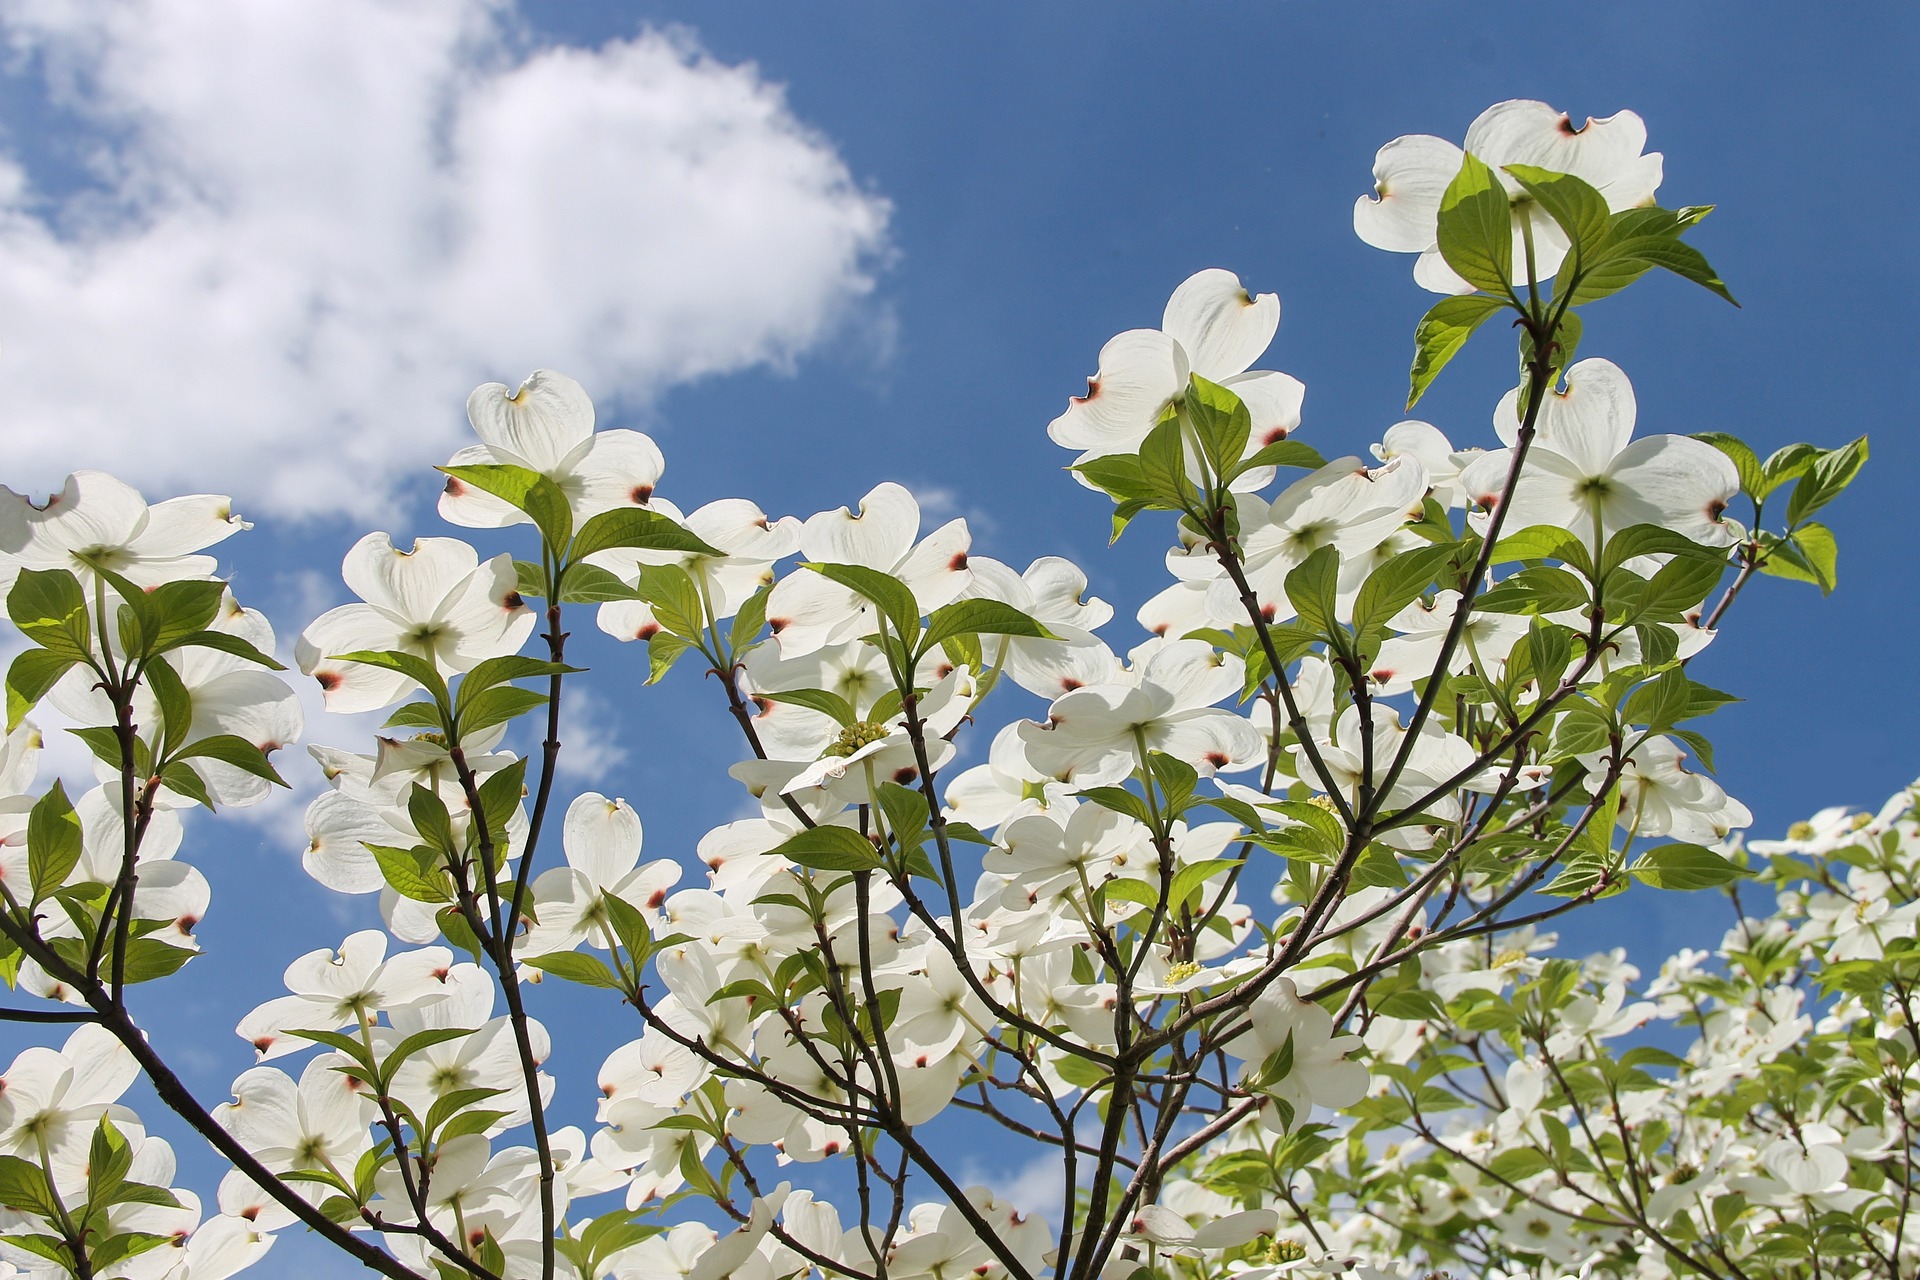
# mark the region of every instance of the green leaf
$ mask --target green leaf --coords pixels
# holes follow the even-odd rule
[[[1142,474],[1149,494],[1158,505],[1175,510],[1186,510],[1191,500],[1191,488],[1186,471],[1186,441],[1178,415],[1171,410],[1148,434],[1142,443],[1139,455]]]
[[[1481,290],[1505,296],[1509,293],[1512,274],[1513,225],[1509,197],[1493,171],[1471,153],[1463,155],[1463,166],[1442,195],[1437,224],[1437,244],[1443,258],[1455,273]]]
[[[563,576],[560,597],[561,603],[604,603],[614,601],[630,601],[638,598],[637,588],[628,584],[616,574],[596,565],[577,562],[567,567]]]
[[[808,562],[804,567],[848,588],[874,604],[884,616],[896,637],[911,645],[919,632],[920,610],[909,588],[897,578],[867,566]]]
[[[1645,593],[1629,615],[1636,620],[1671,622],[1682,621],[1685,611],[1700,604],[1718,583],[1726,568],[1723,561],[1698,557],[1676,557],[1657,571],[1649,581]]]
[[[1452,543],[1438,543],[1407,551],[1393,556],[1373,571],[1359,589],[1353,609],[1353,623],[1356,634],[1364,634],[1384,624],[1421,596],[1450,561],[1458,546]]]
[[[468,953],[477,964],[482,960],[484,949],[478,936],[457,906],[447,906],[436,912],[436,922],[443,936],[453,945]]]
[[[1196,433],[1217,482],[1222,484],[1240,462],[1251,433],[1251,417],[1242,399],[1228,388],[1193,373],[1184,400],[1184,410]]]
[[[1410,373],[1410,387],[1406,407],[1409,411],[1418,403],[1439,373],[1464,346],[1473,333],[1487,320],[1506,306],[1502,298],[1481,294],[1445,298],[1430,309],[1418,323],[1415,333],[1416,350]]]
[[[155,938],[137,938],[129,942],[122,972],[124,982],[130,985],[151,981],[170,976],[194,957],[196,953],[188,948],[172,945]]]
[[[1337,596],[1340,559],[1338,551],[1333,545],[1327,545],[1317,549],[1285,576],[1285,591],[1303,624],[1322,634],[1328,634],[1340,628],[1337,618]]]
[[[1593,852],[1582,852],[1570,861],[1550,883],[1537,891],[1545,895],[1569,898],[1586,896],[1605,897],[1620,891],[1625,886],[1616,876],[1608,860]],[[1611,830],[1610,824],[1604,830]]]
[[[335,661],[345,661],[368,665],[402,674],[421,686],[441,704],[445,705],[448,698],[447,686],[433,663],[421,656],[397,650],[384,651],[359,651],[329,656]]]
[[[436,468],[454,479],[500,498],[528,515],[540,532],[547,546],[556,556],[565,552],[573,531],[573,517],[565,495],[557,483],[546,476],[524,467],[496,464],[444,466]]]
[[[1162,810],[1170,818],[1177,817],[1189,807],[1199,778],[1196,769],[1182,760],[1163,752],[1149,751],[1148,765],[1153,781],[1159,788],[1163,799]]]
[[[437,1135],[442,1126],[457,1114],[471,1109],[506,1091],[496,1088],[467,1088],[448,1091],[436,1098],[431,1105],[423,1122],[423,1127],[428,1135]]]
[[[165,1245],[175,1245],[179,1242],[173,1236],[148,1232],[131,1231],[111,1234],[89,1250],[91,1263],[97,1274],[109,1268],[116,1267],[130,1259]]]
[[[1588,586],[1566,569],[1551,565],[1536,565],[1517,572],[1476,597],[1473,603],[1474,610],[1482,612],[1538,615],[1585,609],[1590,599]]]
[[[640,910],[625,900],[609,892],[602,895],[606,910],[617,939],[628,952],[636,967],[644,961],[652,949],[652,934],[646,917]]]
[[[31,642],[73,659],[85,658],[90,653],[91,627],[86,598],[79,582],[70,571],[21,569],[7,599],[8,616]]]
[[[184,636],[165,646],[155,646],[154,653],[169,652],[178,648],[199,647],[212,649],[239,657],[248,662],[276,671],[286,670],[285,666],[240,636],[213,630],[204,630]]]
[[[6,680],[7,702],[7,732],[12,732],[62,676],[75,665],[79,659],[43,648],[27,650],[17,655],[9,666]]]
[[[504,1111],[479,1109],[463,1111],[451,1119],[438,1133],[438,1139],[443,1142],[466,1135],[482,1133],[508,1114]],[[585,985],[604,985],[599,983],[586,983]],[[537,967],[538,961],[529,961]],[[581,981],[569,977],[568,980]]]
[[[996,635],[1053,640],[1059,638],[1043,624],[1013,606],[994,600],[974,598],[957,601],[936,610],[928,617],[926,633],[919,642],[920,653],[925,653],[949,637],[968,634]]]
[[[1713,446],[1733,462],[1740,479],[1742,491],[1751,497],[1762,498],[1768,489],[1764,469],[1753,449],[1737,437],[1726,433],[1705,432],[1695,434],[1694,438]]]
[[[802,867],[826,871],[856,871],[877,869],[883,866],[883,860],[871,841],[857,832],[845,827],[828,825],[805,829],[793,835],[768,852],[773,855],[784,857]]]
[[[114,1203],[114,1193],[125,1180],[131,1167],[132,1155],[130,1145],[108,1116],[102,1115],[98,1121],[90,1142],[87,1170],[88,1200],[90,1206],[102,1207]]]
[[[409,1035],[384,1056],[381,1064],[383,1080],[391,1081],[399,1067],[417,1053],[427,1048],[474,1034],[473,1029],[456,1027],[427,1028]],[[489,1094],[498,1091],[486,1090]]]
[[[184,796],[211,811],[216,807],[200,775],[184,760],[176,760],[165,767],[160,774],[163,785],[178,794]]]
[[[578,952],[560,952],[548,955],[524,957],[523,963],[559,978],[582,985],[611,989],[621,989],[623,983],[601,959]]]
[[[1184,904],[1207,880],[1224,874],[1243,863],[1242,859],[1215,859],[1207,861],[1191,863],[1181,867],[1172,879],[1168,892],[1167,901],[1170,905]]]
[[[1151,500],[1152,493],[1137,455],[1113,454],[1089,459],[1074,464],[1069,468],[1117,501]]]
[[[1407,870],[1393,851],[1380,844],[1370,844],[1356,861],[1352,870],[1351,883],[1356,887],[1403,888],[1411,881]]]
[[[1606,750],[1611,744],[1613,726],[1605,714],[1591,704],[1583,701],[1577,701],[1556,721],[1549,758],[1560,759],[1591,754]]]
[[[518,808],[525,793],[525,776],[527,761],[525,757],[517,757],[508,767],[488,773],[477,787],[488,830],[502,834]]]
[[[1807,521],[1790,537],[1771,544],[1759,565],[1761,573],[1786,579],[1811,583],[1818,586],[1824,594],[1830,594],[1837,585],[1837,541],[1829,528],[1819,522]]]
[[[1628,869],[1634,879],[1653,888],[1684,891],[1721,886],[1750,874],[1721,855],[1698,845],[1676,844],[1652,850],[1635,861]]]
[[[1740,305],[1699,250],[1677,238],[1640,242],[1630,251],[1641,260],[1669,271],[1706,288],[1736,307]]]
[[[445,728],[438,707],[430,702],[415,702],[402,705],[394,710],[383,724],[382,728],[415,728],[438,732]]]
[[[736,657],[757,640],[766,623],[766,602],[771,590],[771,586],[763,586],[743,604],[733,620],[729,637],[729,644]]]
[[[417,833],[425,843],[440,854],[455,855],[461,852],[461,845],[454,833],[448,808],[435,790],[414,782],[409,789],[407,804],[409,817]]]
[[[459,728],[463,735],[478,734],[485,730],[507,722],[547,704],[548,696],[542,692],[506,685],[488,689],[471,699],[460,715]]]
[[[1314,470],[1326,465],[1326,459],[1316,450],[1304,443],[1289,439],[1283,439],[1268,443],[1244,460],[1235,471],[1235,476],[1262,467],[1290,467]]]
[[[146,652],[166,651],[186,638],[206,630],[218,616],[227,587],[225,581],[168,581],[144,594],[154,619],[154,629],[147,639]]]
[[[1787,517],[1790,526],[1796,526],[1835,498],[1850,484],[1869,457],[1868,437],[1862,436],[1840,448],[1816,454],[1807,472],[1796,484],[1788,502]]]
[[[1608,237],[1610,230],[1610,215],[1606,199],[1599,191],[1578,177],[1523,164],[1502,166],[1569,237],[1575,253],[1574,268],[1592,256]]]
[[[656,621],[667,630],[683,638],[696,639],[703,633],[705,613],[697,585],[686,570],[676,565],[642,566],[637,591],[638,596],[650,606]]]
[[[364,847],[373,855],[388,885],[403,897],[416,901],[431,903],[446,903],[455,900],[448,874],[434,850],[424,847],[408,849],[363,842]]]
[[[636,507],[622,507],[593,516],[582,525],[574,539],[570,558],[576,562],[596,552],[616,548],[677,552],[717,558],[726,554],[662,513]]]
[[[158,727],[151,727],[149,736],[154,738],[162,759],[172,755],[184,741],[191,727],[193,712],[191,695],[178,675],[164,659],[153,659],[145,670],[145,682],[155,698],[164,732]]]
[[[1610,575],[1629,560],[1648,555],[1666,555],[1702,559],[1722,565],[1726,563],[1724,552],[1718,549],[1704,547],[1673,531],[1652,524],[1636,524],[1621,530],[1608,539],[1602,556],[1600,570],[1603,576]]]
[[[649,672],[646,684],[658,683],[683,654],[696,647],[693,641],[663,630],[650,637],[646,642],[649,656]]]
[[[178,753],[177,759],[202,758],[216,760],[283,787],[289,785],[276,771],[261,748],[237,735],[223,734],[201,738],[189,744]]]
[[[45,1173],[38,1165],[13,1155],[0,1155],[0,1205],[48,1218],[56,1217],[59,1210]]]
[[[1551,525],[1536,525],[1503,535],[1496,544],[1491,563],[1498,564],[1531,560],[1562,560],[1572,563],[1577,555],[1579,563],[1590,567],[1591,562],[1579,536],[1569,529]]]
[[[1122,787],[1114,786],[1094,786],[1075,792],[1077,798],[1132,818],[1144,825],[1152,826],[1151,811],[1142,797]]]
[[[50,790],[34,804],[29,812],[27,834],[32,901],[36,904],[63,884],[83,854],[82,826],[60,782],[57,778]]]
[[[858,717],[853,706],[843,697],[829,691],[814,689],[801,689],[775,692],[759,692],[757,696],[773,702],[803,707],[831,717],[842,726],[849,726],[855,723]]]

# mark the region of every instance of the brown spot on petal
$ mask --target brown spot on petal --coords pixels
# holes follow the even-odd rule
[[[459,497],[464,495],[467,491],[467,486],[456,477],[449,476],[444,487],[444,492],[451,496]]]
[[[1083,687],[1082,682],[1072,677],[1063,677],[1058,682],[1061,688],[1065,691],[1070,692],[1079,688]]]
[[[315,678],[324,692],[330,692],[337,688],[342,682],[342,677],[336,672],[323,671],[316,674]]]
[[[262,1206],[254,1205],[250,1205],[240,1211],[237,1215],[250,1222],[256,1220]]]
[[[516,591],[507,593],[503,598],[502,607],[509,611],[517,610],[525,607],[523,597]]]
[[[955,554],[949,561],[949,569],[956,572],[965,570],[968,566],[968,553],[963,550]]]
[[[199,921],[199,917],[192,914],[184,914],[176,920],[176,927],[184,934],[190,934]]]
[[[258,1053],[265,1054],[278,1038],[269,1034],[255,1039],[251,1043]]]
[[[637,629],[634,636],[636,640],[645,641],[649,640],[662,629],[657,622],[650,622]]]
[[[1265,433],[1261,441],[1262,445],[1272,444],[1285,440],[1289,433],[1287,428],[1281,427],[1276,427]]]
[[[1152,634],[1164,637],[1169,628],[1169,623],[1163,622],[1150,628]]]
[[[776,635],[789,625],[791,620],[783,618],[778,618],[770,617],[768,620],[768,625],[771,632]]]
[[[1718,522],[1727,509],[1727,503],[1719,499],[1713,499],[1706,508],[1707,515],[1710,520]]]
[[[1277,613],[1277,606],[1273,604],[1268,604],[1261,607],[1261,613],[1264,620],[1270,623],[1274,621]]]
[[[1574,137],[1584,132],[1587,126],[1574,126],[1569,115],[1562,114],[1558,122],[1558,130],[1563,136]],[[1591,120],[1587,123],[1591,125]]]
[[[829,1156],[836,1155],[841,1148],[841,1144],[836,1140],[825,1144],[822,1149],[824,1154]]]
[[[635,486],[631,491],[630,497],[634,504],[645,504],[650,500],[655,488],[651,485],[643,484]]]
[[[658,909],[663,905],[667,895],[666,890],[662,888],[654,891],[649,897],[647,901],[649,908]]]
[[[917,768],[910,766],[898,770],[893,774],[893,779],[897,784],[905,786],[914,782],[918,776]]]
[[[1082,404],[1090,403],[1101,394],[1101,384],[1097,378],[1088,378],[1088,389],[1085,395],[1070,397],[1071,403]]]
[[[1205,758],[1216,770],[1225,768],[1230,762],[1230,758],[1223,752],[1208,752]]]
[[[1393,669],[1377,668],[1370,673],[1370,678],[1376,683],[1383,684],[1391,680],[1395,674]]]
[[[919,1068],[926,1068],[929,1064],[929,1058],[925,1055],[918,1055],[915,1062],[915,1066]]]
[[[763,715],[769,714],[775,704],[767,697],[755,695],[750,700],[756,708],[758,714]]]

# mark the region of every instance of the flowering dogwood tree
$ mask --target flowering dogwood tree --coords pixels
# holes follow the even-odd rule
[[[1170,585],[1136,609],[1147,638],[1116,653],[1081,569],[1052,556],[1019,570],[976,553],[964,520],[931,528],[898,484],[802,520],[732,497],[682,510],[660,490],[664,459],[644,434],[597,430],[587,392],[558,372],[476,389],[466,407],[478,440],[445,464],[444,519],[521,538],[522,553],[485,560],[462,539],[368,533],[343,560],[354,601],[307,623],[292,652],[334,712],[390,711],[373,743],[308,748],[329,786],[307,809],[305,870],[339,894],[377,895],[383,924],[286,958],[285,995],[240,1014],[231,1100],[196,1099],[140,1031],[141,992],[193,960],[210,885],[188,859],[186,814],[266,797],[304,727],[266,619],[235,601],[207,549],[246,527],[219,497],[148,502],[111,476],[84,471],[42,504],[0,490],[0,584],[24,647],[8,668],[0,790],[0,970],[20,996],[0,1017],[72,1033],[20,1054],[0,1079],[0,1251],[20,1274],[220,1279],[300,1227],[381,1275],[428,1280],[1159,1277],[1598,1268],[1617,1276],[1911,1275],[1915,824],[1898,804],[1864,825],[1829,813],[1758,863],[1728,839],[1750,816],[1713,781],[1701,719],[1729,700],[1693,667],[1755,572],[1833,587],[1835,541],[1815,519],[1866,461],[1866,442],[1757,455],[1733,436],[1642,432],[1628,374],[1580,349],[1585,308],[1661,269],[1732,299],[1685,233],[1710,210],[1656,205],[1662,162],[1630,112],[1578,128],[1541,103],[1494,106],[1458,146],[1419,136],[1385,146],[1354,225],[1444,296],[1418,324],[1409,408],[1476,329],[1500,315],[1518,332],[1518,381],[1461,443],[1417,420],[1332,460],[1302,438],[1303,384],[1261,368],[1281,307],[1221,269],[1182,282],[1159,323],[1109,340],[1090,384],[1049,427],[1082,483],[1113,498],[1113,537],[1140,521],[1167,535]],[[710,830],[694,864],[644,856],[642,818],[621,799],[557,788],[563,702],[576,679],[567,636],[585,608],[640,657],[645,683],[702,672],[741,743],[733,774],[759,811]],[[1556,960],[1544,923],[1606,896],[1711,889],[1780,897],[1771,919],[1739,918],[1717,957],[1686,951],[1646,987],[1622,955]],[[601,1066],[593,1132],[550,1123],[549,1035],[532,1009],[545,980],[595,987],[632,1034]],[[1053,1163],[1062,1207],[1050,1217],[960,1176],[983,1125]],[[233,1166],[210,1202],[174,1185],[173,1149],[120,1101],[137,1077]],[[47,704],[98,757],[93,790],[38,783],[36,711]],[[1685,1054],[1673,1036],[1620,1046],[1643,1023],[1692,1029]]]

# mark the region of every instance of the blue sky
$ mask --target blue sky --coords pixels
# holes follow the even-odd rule
[[[1667,162],[1662,203],[1720,206],[1693,236],[1745,307],[1666,277],[1589,309],[1583,352],[1621,363],[1638,390],[1641,432],[1733,431],[1761,448],[1873,434],[1873,463],[1827,518],[1841,540],[1838,592],[1761,579],[1693,673],[1746,699],[1712,721],[1721,779],[1768,835],[1829,802],[1873,806],[1920,771],[1912,476],[1916,169],[1908,126],[1920,14],[1907,5],[1614,5],[1570,11],[1528,6],[1221,4],[995,6],[526,3],[491,53],[457,72],[675,25],[720,65],[750,64],[786,94],[765,176],[745,274],[716,259],[677,285],[675,308],[645,315],[646,264],[675,258],[671,223],[634,238],[616,221],[590,228],[608,265],[610,331],[675,351],[657,362],[595,349],[592,316],[543,329],[536,306],[514,313],[516,287],[567,303],[566,282],[526,281],[558,232],[533,215],[493,226],[480,272],[501,281],[472,322],[437,331],[418,359],[477,343],[485,376],[512,382],[539,363],[580,372],[608,405],[602,423],[649,430],[669,458],[664,492],[686,507],[735,494],[802,516],[897,479],[974,522],[976,551],[1018,564],[1048,552],[1075,558],[1119,611],[1109,639],[1132,643],[1131,609],[1161,583],[1162,530],[1142,526],[1106,550],[1106,500],[1072,484],[1044,430],[1117,330],[1156,323],[1168,291],[1194,269],[1223,265],[1284,302],[1280,335],[1265,362],[1306,381],[1305,438],[1327,455],[1360,451],[1401,416],[1413,324],[1432,299],[1410,283],[1410,259],[1369,249],[1352,236],[1350,211],[1380,144],[1410,131],[1458,138],[1482,107],[1508,97],[1541,97],[1578,118],[1635,109]],[[229,547],[238,590],[291,632],[338,596],[337,560],[362,528],[438,534],[430,471],[458,430],[460,397],[405,373],[409,325],[384,321],[378,378],[341,384],[313,373],[356,367],[246,343],[243,326],[194,343],[190,320],[154,325],[153,272],[127,268],[110,312],[61,312],[64,325],[110,314],[110,344],[45,349],[69,363],[50,372],[9,358],[40,304],[66,305],[7,276],[6,253],[115,242],[171,207],[125,174],[206,117],[135,105],[111,113],[59,90],[69,36],[39,29],[0,92],[5,150],[34,188],[11,207],[47,228],[44,240],[0,239],[0,373],[40,397],[0,413],[0,451],[28,462],[20,489],[82,464],[127,471],[160,497],[182,451],[218,458],[230,440],[167,405],[225,381],[256,398],[255,420],[304,413],[298,448],[326,450],[329,395],[350,406],[344,475],[364,456],[369,491],[395,486],[356,517],[240,470],[230,482],[260,527]],[[173,984],[154,1031],[204,1097],[218,1099],[249,1057],[229,1030],[241,1011],[274,994],[285,961],[372,918],[366,902],[341,910],[300,873],[298,808],[261,823],[196,823],[187,853],[215,883],[204,956]],[[723,767],[737,756],[713,688],[683,670],[659,690],[629,690],[641,651],[603,642],[583,615],[572,628],[604,683],[593,721],[605,773],[571,780],[628,796],[647,822],[649,854],[688,857],[698,835],[741,809]],[[1649,961],[1681,944],[1711,945],[1697,902],[1643,892],[1599,906],[1566,932],[1582,946],[1625,945]],[[1491,332],[1444,374],[1420,411],[1462,444],[1484,443],[1512,358]],[[566,160],[593,105],[566,104],[551,130],[522,121],[575,180],[641,201],[660,176],[606,149]],[[582,1099],[606,1043],[580,999],[553,1002],[561,1088]],[[166,383],[99,402],[137,437],[65,413],[120,364],[170,370]],[[403,54],[370,38],[343,45],[375,76]],[[210,1193],[213,1164],[183,1142],[186,1165]],[[210,197],[214,230],[247,202]],[[264,1269],[282,1275],[304,1254],[285,1247]],[[315,722],[310,739],[352,745],[337,727]],[[343,224],[363,233],[383,215],[376,208]],[[783,188],[780,164],[815,173]],[[255,375],[245,360],[297,363]],[[363,279],[357,302],[387,302]],[[817,276],[785,270],[808,253]],[[378,249],[404,260],[404,237]]]

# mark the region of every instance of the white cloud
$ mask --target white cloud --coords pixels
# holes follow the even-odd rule
[[[470,387],[549,365],[577,376],[602,403],[641,407],[672,384],[764,363],[782,367],[859,316],[886,248],[887,201],[861,188],[830,143],[800,122],[755,67],[718,64],[683,33],[648,32],[592,49],[532,44],[505,0],[341,0],[315,5],[236,0],[100,5],[18,0],[0,14],[16,75],[45,86],[50,109],[86,140],[84,190],[51,198],[33,182],[45,154],[0,153],[0,374],[10,391],[0,425],[10,484],[47,489],[75,466],[105,466],[153,489],[212,488],[281,514],[376,514],[400,472],[442,461],[465,433],[460,408]]]
[[[618,723],[607,704],[576,682],[567,688],[561,704],[560,740],[563,745],[558,760],[559,776],[575,781],[592,784],[601,782],[630,758],[630,754],[619,742]]]

